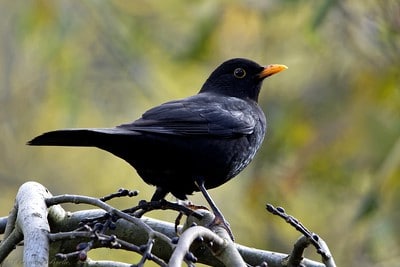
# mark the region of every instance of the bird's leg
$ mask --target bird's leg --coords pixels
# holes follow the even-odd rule
[[[227,231],[232,240],[233,241],[234,241],[234,237],[229,224],[227,220],[224,217],[222,213],[218,208],[207,191],[204,184],[204,180],[201,178],[199,178],[195,180],[196,187],[197,186],[203,195],[210,206],[213,212],[215,217],[211,225],[222,225]]]
[[[151,199],[151,201],[159,201],[164,199],[169,192],[164,189],[165,188],[160,187],[156,187],[156,190]]]

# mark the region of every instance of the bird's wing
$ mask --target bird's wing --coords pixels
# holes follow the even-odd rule
[[[229,98],[225,97],[216,101],[207,97],[193,97],[185,99],[166,103],[151,109],[143,114],[142,118],[135,121],[133,123],[121,125],[117,127],[140,132],[149,132],[159,134],[184,135],[192,136],[197,135],[204,135],[229,138],[229,137],[252,134],[257,123],[258,118],[254,116],[254,112],[246,101],[236,98]]]

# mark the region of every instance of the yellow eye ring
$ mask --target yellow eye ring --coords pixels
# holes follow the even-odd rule
[[[245,77],[246,75],[246,71],[242,68],[237,68],[233,71],[235,72],[233,73],[235,77],[240,79]]]

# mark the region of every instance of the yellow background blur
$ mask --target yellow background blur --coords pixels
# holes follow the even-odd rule
[[[44,131],[72,127],[110,127],[136,119],[148,108],[167,101],[195,94],[213,69],[223,61],[235,57],[251,58],[261,64],[278,63],[289,65],[288,70],[266,80],[260,96],[260,103],[267,116],[269,126],[264,144],[253,163],[235,179],[210,193],[231,224],[238,242],[245,245],[288,253],[299,233],[264,210],[266,202],[283,207],[326,241],[340,266],[386,266],[397,264],[400,259],[400,121],[400,2],[395,0],[373,0],[231,1],[158,1],[20,1],[0,1],[0,216],[7,216],[19,186],[26,181],[34,180],[48,187],[53,194],[81,194],[99,197],[115,191],[121,187],[140,190],[140,197],[111,202],[117,207],[123,208],[135,205],[139,199],[150,199],[154,189],[143,182],[129,165],[108,153],[90,148],[28,147],[25,142]],[[113,258],[115,251],[105,250],[101,253],[89,255],[95,259]],[[148,215],[173,221],[175,213],[156,212]],[[205,204],[199,193],[189,198],[197,204]],[[307,256],[318,259],[312,248]],[[68,206],[69,210],[84,208]]]

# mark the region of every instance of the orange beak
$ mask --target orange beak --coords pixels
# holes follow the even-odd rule
[[[271,64],[267,66],[259,73],[258,77],[261,79],[263,79],[267,77],[282,71],[288,69],[288,67],[284,65],[278,64]]]

